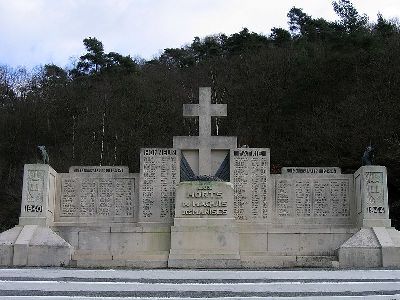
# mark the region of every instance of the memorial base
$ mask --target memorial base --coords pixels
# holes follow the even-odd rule
[[[205,219],[181,218],[175,220],[175,224],[171,229],[171,248],[168,263],[168,267],[173,268],[236,268],[241,267],[239,249],[239,238],[238,229],[234,219]]]
[[[73,252],[73,247],[49,228],[36,225],[26,225],[24,226],[17,226],[0,234],[0,266],[32,266],[36,267],[51,266],[65,266],[70,265]]]
[[[339,261],[340,268],[363,268],[386,267],[400,267],[400,232],[394,228],[376,227],[370,228],[362,228],[341,246],[338,251]]]
[[[108,226],[80,226],[79,224],[59,225],[55,229],[60,235],[71,243],[75,250],[73,258],[77,267],[91,268],[94,267],[115,267],[138,268],[166,268],[167,264],[170,246],[170,224],[150,224],[152,223],[128,224],[112,224]]]

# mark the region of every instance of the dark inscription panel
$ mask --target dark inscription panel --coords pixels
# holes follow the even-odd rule
[[[179,181],[178,164],[178,157],[176,149],[150,148],[152,149],[142,149],[141,156],[141,179],[140,194],[139,215],[140,221],[149,222],[164,222],[169,223],[173,221],[175,208],[175,189]]]
[[[59,217],[95,217],[115,219],[121,217],[127,217],[133,222],[135,202],[137,204],[137,195],[135,192],[137,179],[129,174],[110,174],[109,176],[93,174],[60,174],[61,180],[59,213]]]
[[[237,220],[241,220],[264,219],[268,217],[268,195],[269,163],[269,149],[255,148],[242,148],[231,151],[231,176],[234,187],[234,215]]]

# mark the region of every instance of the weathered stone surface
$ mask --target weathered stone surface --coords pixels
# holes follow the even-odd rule
[[[208,268],[212,267],[225,268],[240,267],[239,242],[238,228],[233,217],[233,189],[231,183],[219,182],[185,182],[178,185],[177,190],[175,221],[173,227],[171,227],[171,248],[168,263],[168,267],[181,268]],[[200,213],[193,214],[194,210]]]
[[[141,166],[140,177],[139,200],[139,222],[149,222],[172,223],[174,214],[174,210],[175,188],[179,181],[179,151],[175,149],[145,148],[147,149],[141,149]]]
[[[358,217],[358,224],[362,227],[390,227],[388,200],[387,179],[387,172],[385,167],[381,166],[363,166],[354,174],[355,182],[355,191],[356,209]]]
[[[359,231],[341,246],[338,251],[339,257],[339,261],[340,267],[346,268],[355,267],[360,268],[364,267],[369,268],[374,267],[378,267],[382,266],[381,246],[372,228],[364,228]]]
[[[396,267],[400,266],[400,232],[395,229],[395,228],[373,227],[374,232],[380,243],[382,250],[382,267]]]
[[[20,225],[38,225],[47,226],[52,225],[54,218],[54,213],[56,197],[56,186],[57,174],[49,165],[35,164],[27,164],[24,168],[24,178],[22,194],[21,212],[19,221]]]
[[[183,182],[179,184],[176,193],[175,218],[233,218],[233,198],[230,196],[233,189],[232,184],[223,182],[209,181],[191,181],[189,182]]]
[[[353,176],[344,174],[326,174],[318,176],[306,174],[273,175],[275,200],[272,204],[272,208],[275,219],[275,222],[300,224],[330,224],[334,225],[353,224],[355,216],[355,203],[353,195]]]
[[[78,267],[97,267],[116,267],[162,268],[167,266],[168,257],[170,246],[170,226],[165,224],[155,223],[144,224],[126,223],[119,223],[108,226],[87,226],[80,224],[73,226],[62,226],[56,228],[57,232],[64,238],[69,241],[73,241],[74,252],[73,259]]]
[[[0,234],[0,266],[12,266],[13,264],[14,249],[14,245],[23,227],[21,226],[17,226],[15,227],[10,229]]]
[[[234,212],[236,220],[241,221],[257,221],[264,220],[268,218],[271,203],[270,176],[270,150],[267,148],[239,148],[231,150],[231,181],[234,186]]]
[[[380,245],[378,240],[374,232],[371,228],[364,228],[359,231],[342,245],[341,244],[341,248],[380,248]]]
[[[224,104],[211,104],[211,88],[200,88],[199,89],[199,104],[184,104],[183,109],[183,115],[186,117],[193,117],[197,116],[199,119],[199,136],[179,136],[173,137],[173,147],[179,149],[188,157],[188,161],[196,175],[214,175],[218,164],[213,163],[219,152],[213,154],[212,151],[219,150],[234,149],[237,145],[237,137],[215,136],[211,136],[211,116],[227,116],[227,106]],[[221,158],[216,160],[220,162]]]
[[[121,222],[133,222],[137,219],[138,209],[138,194],[139,178],[138,174],[132,174],[127,172],[127,167],[93,167],[78,166],[70,168],[70,173],[62,174],[58,174],[58,193],[59,205],[56,206],[55,213],[55,222],[92,223]]]
[[[50,229],[51,228],[35,225],[27,225],[23,226],[17,226],[5,232],[0,235],[0,266],[64,266],[70,264],[73,251],[73,247]]]

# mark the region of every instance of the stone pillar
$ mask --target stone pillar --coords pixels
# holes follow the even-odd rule
[[[21,211],[19,225],[0,234],[0,266],[62,266],[69,265],[74,251],[73,247],[58,235],[50,228],[54,222],[54,210],[55,206],[57,174],[49,165],[39,164],[27,164],[24,169],[24,176],[22,196]]]
[[[22,194],[21,213],[19,221],[19,225],[30,225],[51,226],[54,221],[54,211],[56,192],[56,186],[57,174],[55,170],[48,165],[42,164],[26,164],[24,168],[23,189]]]
[[[171,227],[171,248],[168,263],[168,267],[179,268],[231,268],[240,267],[239,242],[239,236],[238,229],[233,214],[233,187],[231,183],[210,181],[212,182],[192,181],[194,182],[183,182],[178,185],[176,192],[176,200],[174,226]]]
[[[387,174],[386,167],[382,166],[376,166],[372,165],[370,166],[363,166],[354,174],[355,182],[356,212],[358,220],[358,225],[361,227],[391,227],[391,221],[389,218],[388,195],[387,182]]]
[[[400,267],[400,232],[391,227],[391,221],[389,217],[387,180],[387,172],[385,166],[371,166],[362,166],[354,175],[355,181],[355,187],[356,209],[358,226],[362,228],[338,248],[339,266],[347,268],[396,267]]]

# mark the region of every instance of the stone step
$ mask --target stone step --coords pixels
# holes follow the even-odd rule
[[[227,271],[205,270],[201,271],[189,270],[85,270],[74,269],[0,269],[0,299],[96,299],[102,298],[113,299],[242,299],[289,299],[293,297],[301,299],[397,299],[400,295],[400,270],[367,270],[327,271],[321,270],[295,271],[243,271],[237,270]]]

